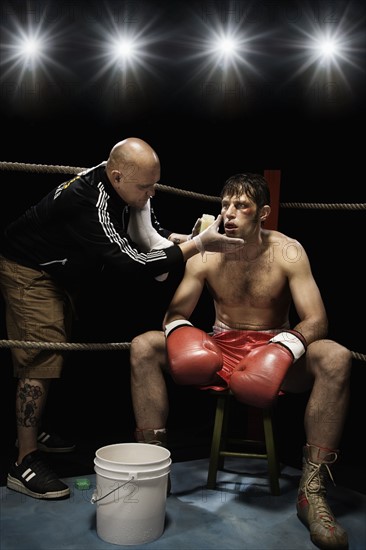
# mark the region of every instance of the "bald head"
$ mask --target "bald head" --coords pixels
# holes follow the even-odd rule
[[[138,138],[131,137],[119,142],[115,144],[110,153],[108,161],[112,168],[112,169],[121,164],[130,164],[134,163],[138,166],[145,166],[156,167],[159,163],[159,159],[156,153],[148,143]]]
[[[130,137],[114,145],[110,153],[106,166],[106,173],[111,183],[122,199],[132,206],[143,208],[148,198],[153,196],[155,192],[155,184],[160,180],[160,162],[158,156],[152,147],[146,142],[138,138]],[[141,198],[136,198],[139,192]]]

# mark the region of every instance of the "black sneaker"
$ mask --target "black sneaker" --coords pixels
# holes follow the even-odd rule
[[[25,456],[20,465],[15,464],[11,466],[10,471],[7,477],[7,487],[13,490],[38,499],[63,499],[70,496],[70,490],[68,486],[64,484],[42,459],[39,451],[35,451]]]
[[[76,446],[73,442],[66,440],[55,434],[50,434],[46,432],[42,432],[37,438],[38,444],[38,449],[44,452],[55,453],[65,453],[74,451]]]
[[[37,437],[38,445],[38,449],[43,452],[54,453],[64,453],[73,452],[76,446],[73,442],[66,440],[55,434],[50,434],[44,431]],[[18,441],[17,439],[14,446],[18,447]]]

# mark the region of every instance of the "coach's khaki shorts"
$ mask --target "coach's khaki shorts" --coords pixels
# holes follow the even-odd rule
[[[67,342],[70,334],[72,318],[72,306],[69,296],[62,288],[57,285],[47,273],[26,267],[7,259],[0,255],[0,289],[4,298],[8,340],[56,342]],[[11,348],[14,376],[21,378],[60,378],[63,364],[63,352],[50,350]]]

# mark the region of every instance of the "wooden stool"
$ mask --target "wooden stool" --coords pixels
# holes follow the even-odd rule
[[[254,411],[263,415],[264,443],[257,440],[240,438],[235,439],[228,437],[228,427],[230,400],[234,398],[229,390],[220,392],[212,390],[210,393],[216,397],[217,401],[214,425],[207,482],[207,489],[214,489],[216,485],[217,471],[224,468],[224,460],[226,456],[246,458],[266,459],[268,464],[268,473],[270,488],[272,495],[280,495],[279,479],[280,467],[276,450],[273,426],[273,408],[260,410],[255,408]],[[231,451],[229,448],[230,444],[238,444],[241,446],[252,446],[259,443],[265,444],[265,452],[261,453],[256,452],[236,451]]]

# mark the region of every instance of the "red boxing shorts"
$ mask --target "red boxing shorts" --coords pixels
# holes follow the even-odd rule
[[[265,331],[241,330],[220,330],[218,331],[214,330],[212,337],[215,342],[222,352],[223,360],[223,366],[221,370],[216,373],[217,379],[217,385],[200,386],[199,389],[205,390],[210,389],[217,391],[222,391],[227,389],[229,380],[237,365],[246,355],[254,349],[268,343],[269,339],[279,332],[279,330]]]

